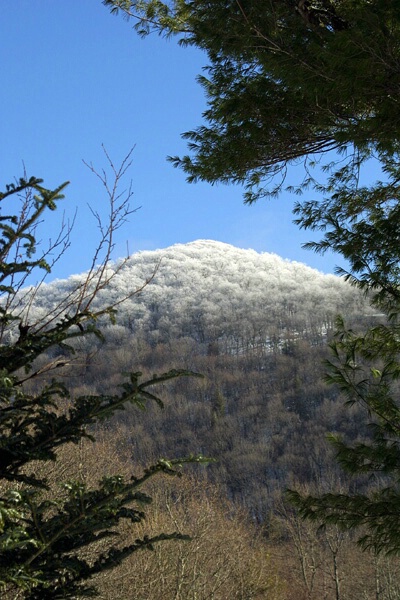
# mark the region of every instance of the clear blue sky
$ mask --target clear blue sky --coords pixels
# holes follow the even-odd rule
[[[184,174],[166,162],[166,155],[182,155],[186,149],[180,134],[200,124],[205,102],[202,90],[196,82],[196,76],[206,63],[206,56],[193,49],[181,49],[173,39],[168,41],[152,36],[143,40],[132,30],[132,24],[119,17],[112,16],[99,0],[3,0],[0,42],[2,80],[0,98],[1,163],[0,187],[22,175],[24,163],[28,174],[42,177],[49,188],[70,179],[65,208],[66,214],[72,216],[77,206],[78,215],[68,255],[58,264],[53,276],[64,277],[88,268],[97,237],[96,225],[87,207],[88,203],[101,212],[107,206],[100,184],[83,164],[82,158],[101,169],[106,163],[100,146],[104,144],[115,163],[119,163],[131,147],[135,146],[130,174],[134,192],[132,206],[141,208],[118,235],[115,257],[123,255],[128,241],[130,251],[161,248],[202,238],[223,241],[240,247],[276,253],[283,257],[304,262],[325,272],[332,272],[335,264],[341,262],[333,257],[320,257],[300,248],[311,236],[306,232],[299,232],[292,222],[291,208],[294,198],[283,195],[279,200],[263,201],[251,207],[243,205],[241,188],[230,186],[190,185],[186,183]],[[56,230],[56,221],[52,219],[46,222],[45,238]]]

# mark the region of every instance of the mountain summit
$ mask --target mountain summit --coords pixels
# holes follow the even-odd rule
[[[239,347],[241,338],[252,339],[254,344],[277,337],[290,330],[306,336],[312,331],[324,336],[339,312],[347,316],[365,313],[366,304],[358,292],[340,277],[323,274],[301,263],[285,260],[274,254],[257,252],[250,249],[241,249],[221,242],[209,240],[197,240],[186,244],[177,244],[164,249],[137,252],[124,262],[119,261],[109,266],[112,277],[108,286],[98,295],[96,308],[120,302],[122,298],[131,296],[118,306],[118,322],[132,331],[149,337],[155,342],[175,337],[191,337],[201,342],[223,341],[230,346]],[[72,293],[86,277],[82,274],[41,286],[36,298],[34,311],[38,315],[47,313],[63,295]],[[140,293],[132,295],[134,291],[142,288],[145,281],[150,280]]]

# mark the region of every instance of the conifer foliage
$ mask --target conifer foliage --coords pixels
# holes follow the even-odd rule
[[[400,354],[399,236],[400,232],[399,203],[399,168],[392,159],[382,163],[388,180],[369,187],[361,187],[343,171],[333,174],[331,185],[335,192],[322,204],[315,202],[306,202],[296,208],[300,225],[324,231],[323,239],[309,245],[317,251],[323,252],[329,249],[337,250],[349,261],[349,270],[340,270],[348,280],[365,292],[376,309],[376,325],[362,332],[348,329],[342,319],[338,319],[336,336],[331,345],[332,358],[327,364],[327,381],[339,387],[349,405],[357,403],[364,407],[371,437],[350,445],[331,433],[330,438],[337,452],[337,458],[345,470],[357,477],[369,476],[375,483],[370,494],[326,494],[319,497],[303,497],[293,490],[287,495],[298,507],[303,516],[320,522],[335,523],[347,528],[360,527],[360,545],[381,552],[400,554],[400,518],[398,509],[400,502],[400,404],[399,400]]]
[[[382,0],[196,0],[102,0],[112,11],[136,19],[136,28],[142,36],[154,31],[166,36],[177,35],[182,43],[196,46],[207,53],[205,73],[198,77],[207,98],[207,108],[204,114],[205,123],[184,134],[190,153],[184,157],[172,157],[173,164],[184,169],[189,181],[228,182],[244,183],[247,187],[246,200],[251,202],[280,188],[280,175],[284,180],[288,165],[335,150],[352,154],[353,147],[364,150],[372,146],[378,152],[395,150],[399,127],[399,47],[400,23],[398,2]]]
[[[1,598],[49,599],[93,597],[96,592],[90,581],[93,576],[117,565],[126,557],[161,540],[185,537],[175,532],[136,539],[133,531],[132,542],[122,547],[118,545],[117,524],[123,519],[137,524],[144,519],[143,507],[152,499],[140,489],[146,480],[161,472],[174,475],[179,473],[180,460],[162,460],[142,472],[141,476],[125,479],[118,475],[105,478],[94,488],[88,487],[84,480],[60,481],[59,491],[49,488],[44,467],[48,461],[57,461],[57,452],[67,443],[77,443],[84,438],[93,439],[91,426],[109,417],[129,403],[142,408],[150,401],[162,402],[152,391],[154,386],[189,373],[173,371],[143,382],[139,373],[131,373],[115,394],[71,397],[67,388],[56,377],[66,362],[73,359],[74,339],[93,334],[102,337],[96,322],[102,314],[113,317],[114,307],[95,312],[90,307],[98,291],[107,283],[107,264],[116,227],[128,212],[126,201],[115,204],[115,195],[111,194],[110,224],[102,229],[104,235],[97,250],[106,248],[103,262],[89,270],[86,280],[65,298],[61,298],[53,313],[35,322],[29,321],[29,307],[35,300],[35,287],[26,287],[38,268],[48,272],[51,267],[51,257],[64,252],[69,242],[69,227],[64,225],[59,236],[44,251],[37,243],[38,227],[48,211],[53,211],[62,199],[65,184],[53,190],[44,187],[38,178],[25,178],[7,187],[0,197],[3,211],[0,220],[0,569]],[[116,180],[120,178],[122,171],[117,171]],[[20,201],[20,211],[14,210]]]

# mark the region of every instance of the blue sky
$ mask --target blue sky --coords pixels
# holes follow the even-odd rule
[[[175,41],[152,36],[143,40],[132,30],[132,24],[119,17],[112,16],[99,0],[3,0],[0,45],[2,76],[0,99],[1,122],[0,188],[22,175],[24,164],[28,174],[43,178],[45,186],[54,187],[67,180],[71,182],[57,218],[61,218],[63,210],[70,217],[79,210],[68,253],[54,269],[53,277],[64,277],[88,269],[98,236],[96,225],[88,208],[88,203],[98,212],[106,211],[107,205],[100,183],[83,164],[82,158],[99,169],[106,166],[102,143],[117,165],[134,145],[133,165],[129,173],[134,192],[131,207],[141,207],[118,234],[114,258],[136,250],[156,249],[201,238],[222,241],[244,248],[276,253],[285,258],[304,262],[325,272],[331,272],[340,261],[334,257],[322,257],[301,249],[301,244],[311,238],[309,233],[299,231],[292,221],[291,209],[294,197],[284,194],[277,200],[263,201],[251,207],[243,205],[241,188],[233,186],[188,185],[183,173],[166,162],[166,155],[181,155],[187,150],[180,134],[200,124],[205,101],[201,87],[195,81],[207,61],[206,56],[192,48],[180,48]],[[44,223],[43,238],[54,236],[58,221],[53,217]]]

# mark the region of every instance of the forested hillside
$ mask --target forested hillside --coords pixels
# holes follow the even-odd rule
[[[371,311],[359,292],[336,276],[322,274],[302,264],[286,261],[275,255],[240,249],[219,242],[197,241],[161,250],[142,252],[135,255],[118,270],[118,264],[109,267],[118,271],[111,283],[97,298],[98,304],[114,304],[150,280],[141,292],[118,306],[117,325],[104,327],[106,343],[91,341],[86,348],[87,362],[78,369],[73,365],[72,373],[79,391],[112,389],[118,383],[115,374],[129,371],[134,363],[149,375],[183,367],[201,374],[203,378],[188,378],[170,385],[165,395],[165,411],[149,405],[143,414],[128,410],[123,419],[126,444],[130,444],[136,459],[144,464],[161,456],[182,456],[192,452],[214,457],[218,461],[207,469],[209,478],[223,487],[228,497],[244,506],[259,523],[267,519],[275,494],[293,481],[320,482],[329,470],[337,471],[324,438],[327,431],[342,431],[352,439],[362,431],[360,415],[356,411],[350,420],[337,400],[337,391],[323,382],[323,359],[327,357],[327,343],[333,331],[335,317],[339,312],[354,323],[365,321]],[[70,295],[85,275],[79,275],[41,287],[29,309],[32,319],[40,309],[46,315],[57,304],[57,298]]]
[[[342,562],[340,572],[348,599],[372,598],[376,571],[373,562],[365,562],[358,581],[351,576],[351,570],[365,560],[357,554],[350,536],[331,530],[322,538],[311,525],[303,525],[283,501],[282,492],[289,486],[307,490],[323,490],[332,485],[343,490],[350,486],[334,459],[332,449],[326,440],[327,432],[342,433],[348,441],[367,437],[361,408],[345,409],[336,388],[323,383],[324,361],[329,355],[328,344],[334,329],[335,316],[340,312],[355,328],[378,319],[359,292],[337,276],[324,275],[300,263],[289,262],[270,254],[262,254],[211,241],[198,241],[161,250],[138,253],[124,263],[108,266],[117,273],[109,286],[99,294],[97,310],[104,304],[113,304],[150,281],[139,293],[118,306],[117,325],[104,324],[105,341],[79,340],[78,362],[66,350],[59,353],[71,363],[62,369],[64,379],[77,395],[111,392],[122,380],[123,374],[138,366],[146,377],[176,369],[187,369],[203,376],[182,378],[163,386],[164,409],[149,402],[141,413],[129,407],[103,430],[97,429],[97,458],[92,460],[92,478],[113,462],[129,472],[131,465],[148,465],[162,457],[175,458],[195,454],[213,457],[215,462],[192,469],[195,482],[184,484],[184,494],[161,499],[155,518],[173,519],[183,531],[193,528],[201,538],[213,523],[215,535],[206,534],[203,558],[184,546],[179,550],[194,570],[194,561],[203,564],[213,544],[217,544],[221,570],[230,569],[229,553],[253,569],[257,563],[266,575],[260,584],[260,597],[298,599],[300,587],[307,598],[317,599],[333,590],[332,547]],[[85,277],[80,275],[40,287],[28,309],[31,317],[58,307],[57,299],[64,295],[70,299]],[[235,540],[244,540],[239,521],[249,518],[262,538],[252,550]],[[147,598],[173,597],[177,586],[165,576],[165,589],[157,582]],[[168,571],[172,554],[160,552],[153,562],[145,561],[143,568]],[[215,536],[227,539],[227,512],[239,520],[232,522],[232,548],[225,547]],[[243,599],[261,573],[257,569],[243,586]],[[384,563],[379,577],[392,577],[396,566]],[[130,588],[137,586],[140,594],[150,582],[130,578]],[[266,566],[257,553],[267,551],[273,557]],[[107,598],[115,598],[113,584],[106,580]],[[208,515],[204,522],[192,516],[204,510]],[[217,597],[226,600],[226,579]],[[234,590],[240,586],[232,571],[230,578]],[[212,520],[210,516],[210,494],[215,497]],[[188,497],[193,498],[193,515],[188,507]],[[288,559],[291,564],[290,578],[285,570]],[[21,296],[21,306],[27,303],[26,291]],[[30,384],[40,386],[40,377]],[[368,482],[358,481],[359,489]]]

